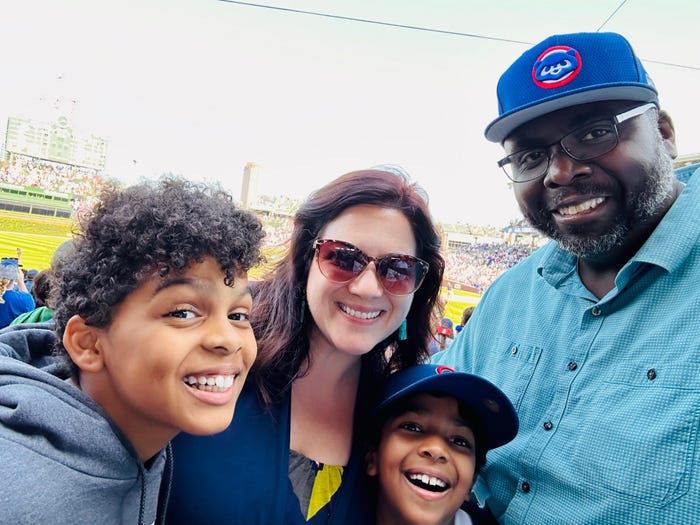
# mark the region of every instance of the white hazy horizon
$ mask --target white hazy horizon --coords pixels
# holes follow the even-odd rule
[[[603,0],[570,10],[557,1],[418,0],[273,0],[266,5],[439,30],[426,31],[255,7],[217,0],[125,0],[117,3],[99,0],[0,0],[2,18],[3,80],[0,84],[0,127],[11,116],[51,119],[58,111],[68,115],[73,129],[109,140],[106,174],[126,183],[172,171],[192,179],[221,181],[236,197],[240,195],[244,166],[250,161],[260,166],[260,193],[298,199],[345,172],[380,164],[398,164],[426,189],[436,221],[502,227],[520,216],[505,177],[495,165],[503,150],[483,137],[484,127],[497,115],[495,85],[502,71],[529,46],[554,33],[603,30],[620,32],[629,39],[659,89],[661,103],[675,121],[679,154],[700,152],[700,106],[697,102],[700,3],[680,0],[619,2]]]

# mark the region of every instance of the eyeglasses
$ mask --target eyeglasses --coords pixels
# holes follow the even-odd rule
[[[606,119],[602,119],[585,125],[572,131],[561,138],[547,146],[522,150],[511,154],[502,159],[498,163],[510,180],[516,183],[528,182],[543,176],[547,173],[552,157],[550,152],[551,146],[559,144],[564,153],[576,161],[587,161],[604,155],[614,149],[619,144],[619,135],[617,125],[625,121],[643,114],[650,109],[657,106],[653,103],[647,103]]]
[[[374,262],[378,278],[385,291],[393,295],[407,295],[416,291],[421,285],[429,267],[428,263],[412,255],[398,254],[390,254],[376,258],[368,256],[358,248],[351,244],[343,241],[328,239],[318,239],[313,244],[320,271],[329,281],[340,284],[349,282],[356,278],[363,272],[370,262]]]

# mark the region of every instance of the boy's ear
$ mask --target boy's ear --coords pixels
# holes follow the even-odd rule
[[[366,453],[365,459],[366,469],[366,474],[370,476],[378,476],[377,452],[374,448]]]
[[[87,325],[84,319],[78,315],[75,315],[67,322],[63,337],[63,345],[74,363],[84,372],[99,372],[104,365],[103,354],[98,348],[98,328]]]

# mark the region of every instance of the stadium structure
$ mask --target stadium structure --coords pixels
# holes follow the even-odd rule
[[[72,128],[66,116],[58,116],[54,122],[44,122],[29,118],[8,117],[0,167],[0,210],[56,217],[69,218],[81,200],[96,193],[103,182],[101,174],[104,169],[107,155],[107,140],[94,135],[82,133]]]

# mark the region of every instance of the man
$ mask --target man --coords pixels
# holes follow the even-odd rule
[[[686,186],[674,177],[672,159],[676,154],[673,124],[660,108],[655,87],[625,38],[611,32],[552,36],[522,54],[501,77],[498,86],[499,117],[486,127],[486,139],[503,144],[506,155],[499,163],[513,183],[514,193],[522,212],[532,225],[554,240],[505,273],[485,293],[470,320],[450,348],[433,356],[432,361],[483,376],[497,385],[509,396],[519,415],[520,431],[512,442],[490,453],[475,493],[501,523],[605,523],[700,523],[700,190],[700,175],[691,176]]]

